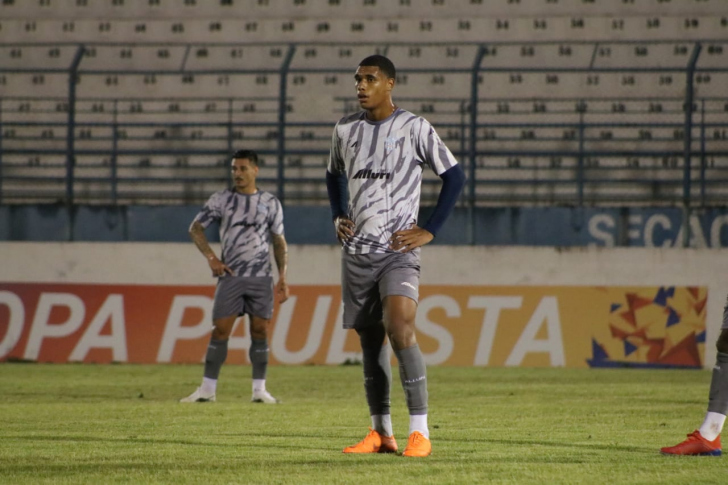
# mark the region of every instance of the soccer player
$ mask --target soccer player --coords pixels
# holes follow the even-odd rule
[[[690,434],[686,440],[674,446],[661,448],[662,453],[668,455],[687,455],[720,456],[722,452],[720,440],[720,435],[728,413],[728,299],[724,308],[721,332],[716,343],[717,351],[716,361],[712,374],[707,412],[701,427]]]
[[[282,304],[290,295],[286,279],[287,265],[287,245],[284,234],[282,206],[275,196],[256,187],[256,178],[259,170],[257,153],[251,150],[241,150],[232,155],[231,172],[235,188],[215,192],[194,219],[189,230],[192,240],[206,259],[213,276],[218,278],[213,307],[213,329],[206,355],[202,384],[189,396],[179,402],[214,402],[216,398],[216,387],[220,370],[227,357],[228,342],[234,323],[239,316],[248,315],[251,342],[249,356],[252,367],[252,401],[273,404],[280,402],[266,390],[266,375],[268,359],[267,329],[273,311],[274,289],[269,250],[271,242],[278,273],[276,292]],[[222,251],[219,259],[210,247],[203,230],[213,221],[218,221]]]
[[[427,422],[428,399],[425,361],[416,341],[415,328],[420,269],[420,247],[432,241],[451,212],[464,185],[465,176],[458,163],[427,120],[397,107],[391,99],[396,75],[394,64],[384,56],[376,55],[365,58],[359,65],[354,76],[357,95],[362,111],[340,119],[334,130],[326,178],[337,237],[342,244],[342,279],[343,325],[358,332],[363,354],[364,387],[372,422],[371,430],[362,441],[344,449],[344,453],[397,452],[390,414],[391,370],[388,349],[384,341],[387,336],[399,363],[400,376],[410,416],[409,437],[403,456],[423,457],[432,453]],[[423,227],[417,225],[422,173],[427,166],[443,180],[435,211]]]

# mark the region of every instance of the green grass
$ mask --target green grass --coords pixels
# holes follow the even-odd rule
[[[340,449],[363,438],[369,422],[359,367],[270,367],[268,388],[285,402],[277,406],[250,403],[250,367],[224,366],[216,403],[183,405],[175,402],[199,385],[201,366],[61,365],[0,363],[0,483],[226,483],[337,484],[604,483],[727,483],[728,463],[724,457],[663,457],[658,447],[675,444],[701,423],[706,407],[710,375],[707,371],[429,368],[430,420],[433,455],[422,460],[390,455],[343,456]],[[393,423],[401,450],[406,443],[408,418],[395,368],[393,392]]]

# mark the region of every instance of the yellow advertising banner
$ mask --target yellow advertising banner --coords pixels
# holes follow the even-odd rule
[[[444,286],[422,285],[417,316],[417,338],[428,365],[486,366],[649,367],[702,368],[706,332],[707,287],[473,286]],[[0,360],[163,363],[203,361],[211,329],[213,286],[38,284],[0,283]],[[305,285],[292,287],[290,300],[275,309],[269,336],[271,364],[335,364],[360,360],[360,347],[355,332],[342,329],[340,290],[338,286]],[[228,363],[247,363],[250,340],[244,320],[240,318],[229,343]]]
[[[449,286],[422,288],[418,319],[419,342],[430,363],[453,365],[542,367],[547,366],[592,367],[628,366],[643,367],[701,367],[704,358],[706,289],[681,287],[535,287]]]

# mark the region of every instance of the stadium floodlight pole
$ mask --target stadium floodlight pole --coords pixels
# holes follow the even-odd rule
[[[284,181],[285,172],[284,168],[285,148],[285,129],[287,106],[287,90],[288,74],[292,60],[296,50],[295,45],[290,44],[286,56],[280,68],[280,83],[279,102],[278,125],[277,162],[277,196],[282,206],[285,206],[285,196],[284,192],[285,188]]]
[[[471,246],[475,244],[475,208],[476,186],[477,139],[477,120],[478,108],[479,86],[479,77],[481,66],[486,50],[486,46],[480,45],[473,65],[471,76],[470,123],[470,128],[469,139],[470,143],[469,150],[469,160],[470,162],[468,187],[469,191],[468,218],[468,242]]]
[[[74,178],[75,156],[75,110],[77,79],[78,68],[85,52],[85,47],[82,43],[77,49],[69,69],[68,119],[67,128],[66,171],[66,195],[65,199],[69,218],[68,225],[68,240],[73,242],[74,222],[75,217],[74,210]]]
[[[690,235],[690,188],[691,190],[690,178],[692,150],[692,127],[694,92],[694,86],[693,84],[696,64],[702,48],[702,44],[698,41],[694,46],[687,67],[685,104],[684,139],[684,167],[683,190],[683,217],[682,226],[684,230],[683,235],[682,246],[685,248],[689,247]]]

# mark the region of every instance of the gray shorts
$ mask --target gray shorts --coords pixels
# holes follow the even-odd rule
[[[213,314],[214,320],[231,316],[240,316],[247,314],[267,319],[271,318],[273,310],[273,277],[239,277],[226,275],[225,277],[219,278],[214,297]]]
[[[418,302],[418,296],[420,269],[419,249],[408,253],[391,253],[349,254],[345,251],[342,252],[342,302],[344,306],[343,321],[343,328],[361,328],[382,321],[383,317],[382,301],[386,296],[402,295]]]

